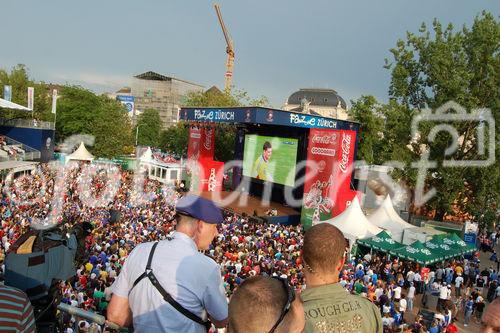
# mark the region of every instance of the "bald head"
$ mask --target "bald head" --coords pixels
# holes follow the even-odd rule
[[[485,312],[482,317],[481,322],[481,328],[480,333],[492,333],[500,331],[500,298],[496,298],[494,301],[487,306]]]
[[[321,223],[310,228],[305,234],[302,254],[305,264],[307,264],[306,269],[310,268],[316,273],[322,275],[329,275],[333,273],[343,261],[346,248],[346,243],[343,233],[336,227],[327,223]]]
[[[246,279],[236,290],[230,300],[229,307],[229,320],[228,333],[267,333],[278,320],[282,311],[288,300],[288,296],[285,288],[282,282],[276,279],[260,276],[257,276]],[[276,332],[301,332],[304,326],[304,318],[303,309],[297,296],[295,301],[292,307],[276,330]]]

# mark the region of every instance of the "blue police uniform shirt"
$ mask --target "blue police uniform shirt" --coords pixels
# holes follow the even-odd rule
[[[220,267],[216,262],[198,251],[195,243],[188,235],[178,232],[174,232],[172,240],[160,241],[156,249],[151,266],[156,277],[164,289],[178,302],[185,308],[206,320],[207,312],[216,320],[225,320],[228,316],[228,305],[222,281]],[[147,278],[143,279],[129,292],[135,280],[144,272],[153,242],[138,245],[129,255],[117,279],[113,285],[113,293],[119,296],[127,298],[133,314],[134,332],[172,332],[206,333],[205,327],[184,316],[163,299],[161,295]]]

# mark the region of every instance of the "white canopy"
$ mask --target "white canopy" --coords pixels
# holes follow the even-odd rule
[[[140,158],[140,161],[143,162],[152,162],[153,160],[153,155],[152,151],[150,147],[148,147],[146,151],[144,153]]]
[[[351,247],[357,239],[361,239],[373,236],[382,231],[381,229],[371,223],[365,216],[361,209],[358,197],[355,196],[350,206],[342,213],[332,219],[321,222],[322,223],[328,223],[333,225],[340,229],[348,240],[349,239]]]
[[[391,201],[390,195],[387,195],[380,207],[375,210],[368,218],[371,223],[377,226],[390,232],[391,236],[394,240],[398,242],[402,242],[403,238],[403,234],[405,229],[413,228],[416,227],[412,225],[403,220],[395,210],[392,204],[392,199]]]
[[[26,111],[32,111],[31,109],[4,99],[0,98],[0,108],[14,109]]]
[[[81,143],[77,150],[76,150],[71,154],[66,157],[66,162],[69,162],[70,160],[83,161],[93,161],[94,157],[86,148],[83,142],[81,142]]]

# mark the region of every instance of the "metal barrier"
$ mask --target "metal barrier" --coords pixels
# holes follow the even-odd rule
[[[84,310],[73,306],[71,306],[65,303],[60,303],[57,308],[61,311],[66,312],[79,318],[85,319],[92,322],[92,323],[89,329],[89,333],[96,333],[101,332],[96,325],[104,325],[110,328],[119,332],[128,332],[128,329],[122,327],[114,323],[107,321],[105,317],[99,314],[89,311]],[[78,324],[76,329],[78,333]]]
[[[55,123],[53,122],[42,121],[34,119],[0,119],[0,125],[3,126],[23,127],[32,128],[45,129],[49,129],[54,130],[55,128]]]

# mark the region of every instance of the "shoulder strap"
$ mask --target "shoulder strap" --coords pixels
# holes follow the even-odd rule
[[[153,258],[156,247],[158,244],[158,242],[155,242],[153,245],[149,255],[145,271],[135,280],[131,289],[130,289],[128,294],[130,295],[130,294],[133,289],[141,280],[147,276],[147,272],[151,270],[151,268],[152,258]]]
[[[186,317],[199,324],[204,326],[208,332],[211,326],[210,320],[204,321],[198,316],[194,314],[190,311],[186,309],[171,296],[161,285],[155,276],[151,267],[153,255],[158,244],[158,242],[155,242],[150,252],[147,263],[145,271],[135,280],[132,287],[129,292],[129,295],[132,290],[143,278],[147,277],[162,296],[165,301],[172,305],[175,309]]]

